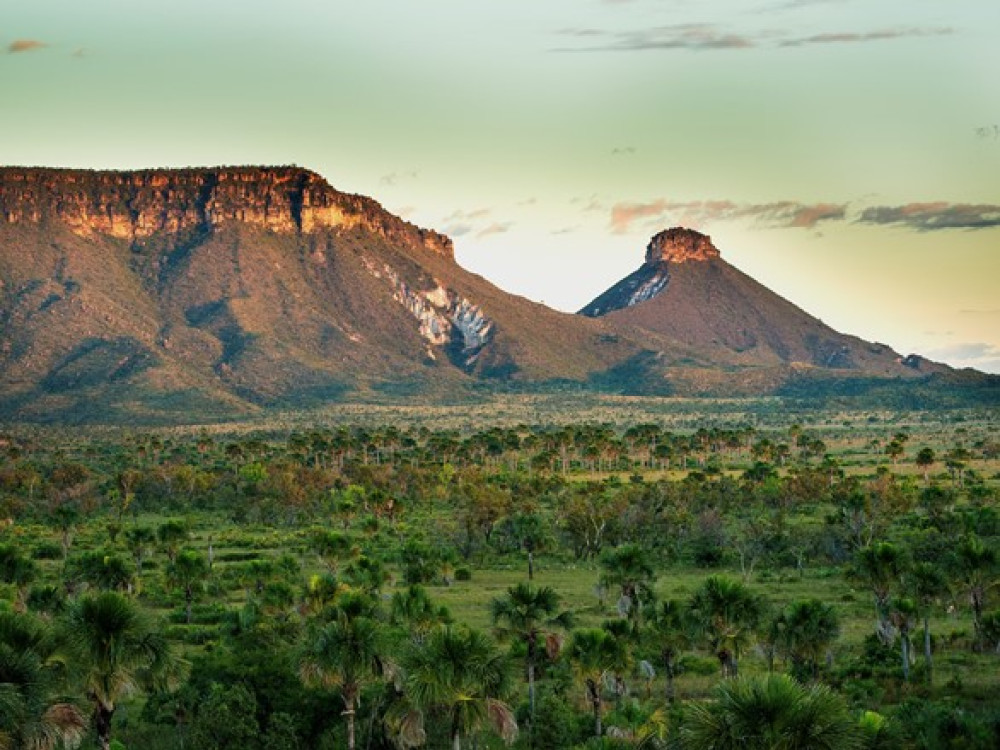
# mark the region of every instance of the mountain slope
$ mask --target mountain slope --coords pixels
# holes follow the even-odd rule
[[[636,346],[607,333],[605,324],[563,314],[504,292],[456,265],[449,238],[399,220],[370,199],[337,192],[316,174],[297,168],[241,168],[107,172],[6,168],[0,176],[0,412],[21,418],[149,415],[192,412],[223,417],[249,413],[267,406],[300,406],[336,398],[368,399],[389,393],[417,393],[444,400],[480,379],[534,382],[563,377],[582,381],[636,351]]]
[[[839,333],[724,261],[708,237],[692,230],[675,228],[663,231],[651,239],[643,266],[582,308],[580,315],[601,318],[614,325],[654,332],[699,349],[707,360],[748,368],[773,368],[818,369],[883,377],[916,377],[949,371],[947,367],[916,357],[903,357],[886,346]]]

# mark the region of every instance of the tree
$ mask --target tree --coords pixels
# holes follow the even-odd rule
[[[960,584],[968,594],[973,616],[974,632],[974,648],[980,652],[983,646],[982,617],[988,591],[997,585],[997,572],[998,560],[996,550],[986,546],[978,537],[971,535],[958,546],[955,559],[955,571]]]
[[[750,644],[763,617],[764,607],[763,601],[746,586],[740,582],[721,576],[710,576],[694,594],[690,603],[691,617],[695,627],[719,661],[723,678],[738,676],[738,660],[743,650]]]
[[[523,641],[526,645],[525,669],[529,688],[529,705],[532,719],[535,713],[535,677],[540,641],[542,641],[550,657],[554,657],[558,652],[560,644],[558,631],[572,626],[572,618],[569,612],[557,612],[560,598],[551,587],[534,588],[527,584],[521,583],[507,589],[506,597],[493,599],[491,605],[491,615],[495,633],[500,640],[510,640]]]
[[[603,735],[602,717],[603,709],[602,686],[606,674],[617,667],[622,659],[622,646],[611,632],[600,628],[574,630],[568,649],[568,656],[579,681],[584,684],[593,713],[596,738]]]
[[[135,562],[136,576],[137,581],[141,580],[142,566],[146,555],[156,540],[156,535],[152,528],[136,526],[125,530],[125,536],[126,544]]]
[[[652,594],[651,585],[655,578],[655,573],[645,550],[639,544],[625,544],[606,551],[601,558],[602,573],[600,581],[603,586],[611,585],[620,587],[619,609],[627,618],[638,620],[640,616],[643,598],[650,599]]]
[[[177,554],[166,570],[168,584],[175,588],[180,589],[184,596],[185,606],[186,623],[190,625],[192,617],[192,604],[196,593],[203,585],[210,572],[206,558],[196,551],[191,549],[184,549]]]
[[[177,520],[170,520],[161,524],[157,529],[156,536],[161,548],[167,556],[169,562],[173,562],[180,544],[188,538],[188,529],[185,522]]]
[[[676,664],[682,650],[689,645],[692,628],[688,610],[679,600],[669,600],[653,605],[647,618],[647,639],[659,653],[664,666],[666,679],[665,694],[668,703],[673,703],[675,699],[674,679],[676,674]]]
[[[835,607],[817,599],[793,601],[786,610],[779,615],[776,621],[777,647],[792,664],[793,673],[798,679],[814,678],[818,677],[821,658],[837,638],[840,632],[839,620]]]
[[[299,674],[307,685],[339,689],[344,707],[343,715],[346,721],[348,750],[355,749],[355,716],[362,688],[382,675],[386,664],[380,624],[368,616],[354,616],[349,609],[337,608],[333,620],[311,635],[299,659]]]
[[[7,750],[56,750],[63,747],[74,748],[80,743],[87,726],[86,718],[76,705],[56,699],[59,683],[59,671],[56,666],[59,662],[58,643],[51,629],[40,619],[32,615],[0,612],[0,748]]]
[[[101,750],[110,750],[112,720],[119,701],[137,692],[141,686],[153,686],[166,684],[177,675],[183,664],[173,653],[159,625],[148,618],[135,602],[115,592],[104,592],[91,596],[84,596],[71,604],[65,622],[65,636],[71,647],[74,673],[78,674],[84,691],[93,706],[93,725]]]
[[[920,448],[915,457],[915,463],[922,470],[925,486],[929,480],[929,471],[931,466],[935,463],[936,457],[935,453],[932,448],[925,446]]]
[[[854,567],[851,574],[854,578],[868,585],[874,597],[877,619],[877,627],[876,632],[884,642],[890,642],[892,637],[892,629],[888,619],[888,609],[892,589],[902,583],[903,576],[908,566],[908,560],[902,548],[887,542],[876,542],[859,550],[855,556]]]
[[[815,684],[805,687],[786,675],[771,674],[758,678],[744,678],[725,682],[716,687],[713,701],[691,704],[682,729],[683,747],[687,750],[853,750],[862,747],[860,729],[852,719],[842,698],[824,685]]]
[[[29,585],[36,577],[38,573],[38,568],[34,561],[20,553],[14,545],[0,545],[0,582],[14,585],[17,591],[16,608],[23,610],[26,604],[27,589]]]
[[[413,645],[404,659],[405,689],[409,703],[388,716],[387,720],[393,732],[414,740],[425,736],[424,725],[427,712],[438,711],[447,717],[449,734],[453,750],[461,750],[462,739],[488,725],[509,744],[517,737],[517,723],[509,706],[503,701],[510,687],[510,670],[507,658],[486,635],[474,629],[445,626],[432,631],[422,643]]]
[[[536,552],[543,551],[552,539],[542,517],[538,513],[526,513],[516,516],[512,521],[512,533],[520,548],[527,553],[528,581],[533,580],[534,570],[534,556]]]
[[[905,597],[899,597],[893,600],[890,615],[892,623],[899,635],[903,678],[905,682],[909,682],[910,666],[910,634],[917,611],[917,606],[913,600]]]
[[[922,562],[914,565],[908,573],[906,578],[907,590],[912,596],[918,612],[923,618],[923,645],[925,664],[926,680],[931,683],[933,665],[929,619],[931,610],[941,594],[947,591],[947,582],[941,569],[936,563]]]

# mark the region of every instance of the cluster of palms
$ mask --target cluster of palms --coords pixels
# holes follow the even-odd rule
[[[64,615],[52,621],[30,613],[0,612],[0,748],[7,750],[47,750],[78,745],[90,725],[102,750],[110,748],[112,721],[119,702],[146,687],[166,687],[182,674],[184,666],[158,628],[135,601],[113,591],[85,595],[70,603]]]

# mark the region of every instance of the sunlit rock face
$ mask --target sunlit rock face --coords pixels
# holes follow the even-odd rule
[[[149,170],[124,172],[23,168],[0,168],[0,221],[14,224],[59,221],[79,236],[104,235],[131,241],[143,240],[160,233],[178,233],[194,230],[211,230],[231,221],[282,233],[313,233],[325,229],[344,230],[360,227],[396,244],[419,246],[450,258],[454,255],[451,240],[437,232],[421,229],[385,212],[377,202],[369,198],[339,192],[314,172],[296,167],[241,167],[205,169]]]
[[[681,227],[675,227],[663,231],[653,236],[647,248],[645,261],[648,265],[663,262],[682,263],[691,261],[700,262],[720,257],[720,252],[712,243],[711,238],[694,230]]]

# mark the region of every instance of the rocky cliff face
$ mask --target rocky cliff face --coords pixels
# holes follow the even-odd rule
[[[153,170],[126,172],[22,168],[0,168],[0,221],[12,224],[41,224],[54,221],[64,224],[79,236],[105,235],[135,243],[156,234],[215,229],[228,222],[238,222],[282,233],[312,233],[324,229],[347,230],[357,227],[381,236],[393,244],[421,247],[453,259],[453,245],[446,236],[414,226],[384,211],[374,199],[338,192],[316,173],[296,167]]]
[[[692,261],[706,261],[720,257],[720,252],[712,243],[711,238],[694,230],[681,227],[675,227],[663,231],[653,236],[647,248],[645,261],[648,265],[663,262],[682,263]]]

